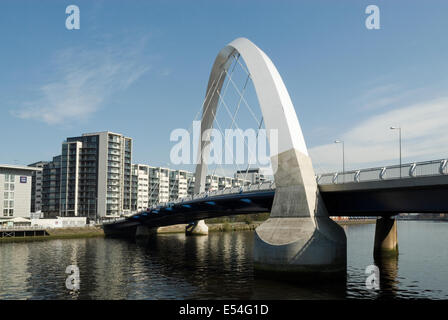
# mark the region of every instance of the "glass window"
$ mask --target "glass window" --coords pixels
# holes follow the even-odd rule
[[[8,215],[8,209],[3,209],[3,215],[6,216]]]
[[[14,191],[14,184],[9,184],[9,189],[10,191]]]
[[[9,207],[9,201],[8,200],[4,200],[4,207],[7,208]]]
[[[14,182],[15,178],[15,175],[11,175],[13,174],[9,175],[10,180],[8,181],[13,182]]]
[[[4,190],[7,191],[9,190],[9,185],[10,184],[6,183],[4,185]]]
[[[4,199],[8,199],[9,197],[9,192],[4,192]]]
[[[15,209],[9,209],[9,216],[13,216],[14,210]]]

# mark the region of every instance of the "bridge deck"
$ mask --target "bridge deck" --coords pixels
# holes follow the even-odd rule
[[[400,213],[443,213],[448,212],[448,174],[439,176],[421,177],[339,184],[320,185],[319,188],[328,211],[331,216],[388,216]],[[105,225],[105,230],[113,230],[119,228],[135,228],[138,224],[143,224],[149,227],[156,227],[186,223],[199,220],[224,216],[258,213],[270,211],[275,193],[275,189],[223,194],[211,195],[178,202],[150,209],[120,220]]]

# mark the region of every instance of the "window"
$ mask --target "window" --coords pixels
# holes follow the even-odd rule
[[[4,198],[5,200],[9,199],[9,192],[4,192]]]
[[[9,209],[9,216],[13,216],[14,210],[15,209]]]
[[[3,209],[3,216],[8,216],[8,209]]]

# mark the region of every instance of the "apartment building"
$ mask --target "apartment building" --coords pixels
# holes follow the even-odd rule
[[[123,213],[131,213],[131,179],[132,139],[116,133],[105,131],[107,132],[89,133],[80,136],[67,138],[62,144],[61,156],[53,157],[53,161],[43,165],[43,171],[42,210],[46,216],[80,216],[95,219],[119,216]]]
[[[150,206],[149,201],[150,189],[149,185],[150,181],[150,175],[149,175],[151,167],[147,165],[139,164],[132,164],[132,177],[131,181],[132,185],[131,192],[131,210],[132,212],[144,210]]]
[[[32,171],[32,175],[31,196],[31,213],[40,213],[42,210],[42,202],[43,180],[43,167],[49,163],[46,161],[40,161],[27,165],[30,167],[41,169]]]
[[[183,170],[176,170],[160,167],[154,167],[142,164],[132,164],[132,180],[131,209],[133,212],[140,211],[157,204],[175,201],[179,199],[185,198],[194,194],[195,175],[191,172]],[[229,177],[224,177],[216,175],[207,175],[205,192],[220,190],[227,188],[249,185],[251,181]]]
[[[188,196],[190,196],[194,195],[195,176],[196,175],[192,172],[187,171],[187,192]]]
[[[53,160],[45,164],[44,164],[42,172],[42,212],[44,215],[44,217],[55,217],[60,215],[61,208],[60,205],[60,195],[61,167],[61,155],[53,157]]]
[[[221,190],[226,188],[230,188],[233,187],[233,181],[234,179],[230,177],[219,177],[218,180],[218,189]]]
[[[170,190],[169,175],[170,169],[166,168],[158,167],[150,167],[149,176],[149,204],[152,205],[159,203],[169,202],[169,188]]]
[[[251,184],[258,184],[268,179],[266,177],[260,168],[256,168],[254,169],[243,170],[239,170],[234,174],[235,178],[240,179],[248,180]]]
[[[205,188],[205,192],[209,192],[219,190],[219,179],[220,177],[216,175],[207,175],[206,178],[205,183],[206,181]]]
[[[169,179],[170,184],[169,195],[169,201],[174,201],[179,199],[186,198],[188,195],[188,180],[187,171],[181,170],[170,170]]]

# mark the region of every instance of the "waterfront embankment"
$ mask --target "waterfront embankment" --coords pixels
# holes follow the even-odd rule
[[[56,239],[68,239],[85,238],[100,237],[104,237],[104,232],[102,228],[97,226],[89,226],[87,227],[59,228],[53,228],[45,229],[47,235],[43,236],[6,237],[0,238],[0,243],[5,242],[11,242],[34,241],[38,241]]]
[[[58,228],[46,229],[47,236],[7,237],[0,238],[0,243],[6,242],[38,241],[56,239],[74,239],[81,238],[104,237],[104,230],[99,226],[90,227],[62,228]],[[246,231],[254,230],[265,221],[252,221],[250,222],[233,222],[211,223],[207,223],[210,232],[223,232]],[[186,224],[175,225],[162,227],[157,228],[157,233],[160,234],[181,233],[185,233]],[[365,224],[375,223],[376,219],[360,219],[358,220],[346,220],[336,221],[341,225]]]

